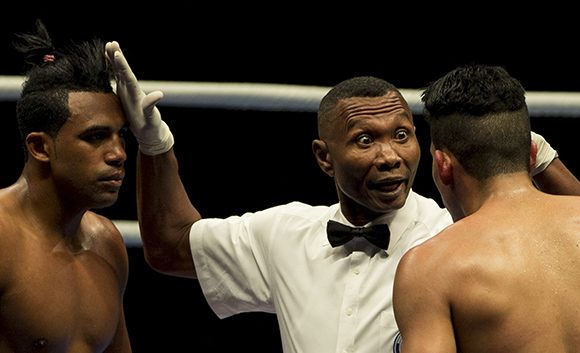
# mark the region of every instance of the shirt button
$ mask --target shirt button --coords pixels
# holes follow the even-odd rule
[[[359,275],[360,274],[360,270],[357,268],[356,267],[353,271],[353,272],[355,275]]]
[[[346,311],[346,315],[349,316],[351,316],[353,312],[352,308],[348,308]]]

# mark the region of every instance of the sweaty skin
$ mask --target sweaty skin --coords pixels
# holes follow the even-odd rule
[[[446,353],[450,352],[479,353],[503,353],[580,352],[580,339],[577,328],[580,323],[580,310],[576,309],[580,296],[580,270],[576,259],[580,258],[580,197],[550,195],[537,190],[526,172],[499,175],[482,184],[470,179],[455,160],[432,147],[433,163],[433,178],[448,207],[462,215],[459,220],[436,236],[406,252],[397,269],[394,291],[394,304],[396,320],[403,336],[403,353]]]
[[[72,115],[54,139],[44,133],[32,133],[27,142],[32,152],[21,176],[14,184],[0,191],[0,353],[29,353],[33,352],[62,353],[130,352],[129,339],[126,331],[122,299],[128,277],[128,259],[122,236],[111,221],[89,210],[110,206],[117,200],[124,173],[124,163],[126,159],[124,136],[126,121],[120,104],[115,94],[76,92],[69,95],[69,103]]]

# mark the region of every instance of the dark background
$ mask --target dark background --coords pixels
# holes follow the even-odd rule
[[[32,30],[36,16],[44,20],[55,41],[97,37],[119,41],[136,74],[143,80],[276,83],[328,86],[355,75],[373,75],[385,78],[401,88],[421,88],[447,71],[459,65],[474,62],[502,65],[530,91],[580,91],[580,74],[575,11],[561,6],[507,10],[501,4],[460,8],[416,4],[407,6],[385,3],[379,7],[362,3],[339,5],[285,3],[265,5],[215,3],[211,5],[169,1],[148,4],[128,3],[120,10],[104,2],[85,2],[59,7],[58,3],[18,4],[0,20],[0,75],[20,75],[22,66],[11,45],[14,32]],[[181,174],[192,199],[205,217],[219,217],[251,211],[294,200],[317,204],[336,203],[332,182],[316,166],[309,145],[316,132],[315,113],[255,111],[162,107],[163,117],[171,127],[176,139],[175,149],[181,164]],[[160,275],[149,269],[143,260],[142,248],[129,249],[131,271],[126,296],[126,314],[134,352],[225,352],[230,351],[281,352],[275,317],[267,314],[245,314],[219,321],[206,304],[196,281]],[[580,118],[532,117],[532,128],[546,138],[559,152],[562,159],[576,175],[580,175],[580,163],[573,143],[579,131]],[[4,158],[0,186],[8,186],[20,174],[22,163],[14,116],[14,102],[0,102],[0,112],[3,125],[0,145]],[[129,138],[126,182],[117,204],[100,212],[114,219],[135,220],[134,165],[136,144]],[[440,200],[430,178],[430,159],[425,126],[420,116],[415,117],[423,155],[414,190]]]

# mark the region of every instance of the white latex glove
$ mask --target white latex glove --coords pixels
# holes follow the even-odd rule
[[[112,65],[115,75],[117,87],[116,92],[120,99],[129,122],[129,126],[137,141],[141,152],[147,155],[157,155],[167,152],[174,145],[174,138],[167,124],[161,119],[161,115],[156,105],[163,97],[163,92],[159,91],[154,91],[148,94],[142,90],[136,77],[132,71],[117,42],[113,41],[107,43],[105,48],[107,56]]]
[[[540,135],[532,131],[531,133],[532,141],[536,144],[537,148],[536,161],[531,171],[531,176],[535,176],[545,170],[550,163],[556,158],[558,157],[557,151],[551,147],[551,145]]]

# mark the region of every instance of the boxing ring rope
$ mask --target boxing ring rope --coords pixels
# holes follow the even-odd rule
[[[313,112],[317,111],[319,101],[331,87],[282,84],[214,82],[141,81],[142,88],[146,91],[160,90],[164,92],[165,97],[158,105],[188,108],[211,108],[220,109]],[[525,95],[531,117],[580,117],[580,92],[563,92],[530,91]],[[18,98],[23,78],[19,76],[0,76],[0,101],[14,101]],[[401,89],[400,91],[408,102],[414,114],[422,114],[422,104],[420,100],[421,89]]]
[[[316,112],[320,100],[328,91],[331,87],[282,84],[255,83],[215,82],[140,81],[142,88],[147,92],[159,90],[164,92],[164,98],[159,102],[159,106],[168,106],[186,108],[200,108],[297,112]],[[549,117],[576,118],[580,117],[580,92],[564,92],[528,91],[525,95],[531,117]],[[0,76],[0,101],[14,101],[18,99],[23,80],[23,76]],[[113,220],[123,235],[128,246],[141,246],[137,221],[121,220]],[[422,104],[420,99],[421,89],[399,89],[408,102],[414,114],[422,114]]]

